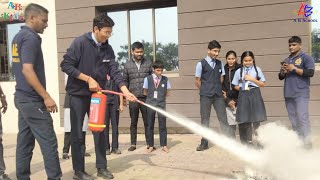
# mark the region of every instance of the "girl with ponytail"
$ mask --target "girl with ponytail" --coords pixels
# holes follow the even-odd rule
[[[267,120],[266,113],[265,105],[263,99],[261,95],[260,88],[265,86],[265,78],[260,68],[256,66],[254,55],[251,51],[245,51],[241,56],[241,61],[242,67],[236,71],[232,83],[235,89],[239,91],[239,93],[237,105],[236,120],[239,124],[239,131],[240,139],[243,144],[252,144],[252,137],[253,131],[259,127],[260,122]],[[254,130],[253,130],[252,126],[254,126]]]

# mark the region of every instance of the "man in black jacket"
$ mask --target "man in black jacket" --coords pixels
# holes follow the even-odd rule
[[[127,61],[124,65],[123,77],[127,86],[132,93],[141,101],[145,102],[146,97],[143,93],[143,88],[144,78],[151,74],[152,74],[152,62],[144,58],[144,48],[142,43],[138,42],[134,42],[131,47],[132,59]],[[147,111],[146,107],[135,102],[129,102],[129,108],[131,120],[130,130],[131,138],[131,146],[127,151],[133,151],[136,149],[137,135],[137,126],[139,115],[139,109],[140,109],[142,116],[144,124],[145,132],[146,143],[148,143],[147,130],[148,125],[147,124]]]
[[[67,51],[61,64],[62,71],[69,75],[66,87],[66,91],[70,96],[70,108],[71,130],[71,147],[73,168],[75,172],[73,179],[86,180],[92,180],[93,178],[85,172],[84,162],[85,148],[85,135],[82,131],[83,122],[85,114],[89,114],[90,108],[91,93],[99,90],[105,83],[107,73],[113,78],[115,83],[121,90],[129,101],[136,100],[135,96],[129,92],[122,77],[115,59],[114,51],[108,43],[107,39],[111,36],[114,23],[112,19],[105,14],[101,14],[94,18],[93,23],[93,32],[86,33],[83,35],[75,39]],[[107,179],[113,179],[113,175],[107,169],[106,150],[105,148],[106,138],[104,133],[97,132],[93,132],[95,146],[96,160],[97,176]]]

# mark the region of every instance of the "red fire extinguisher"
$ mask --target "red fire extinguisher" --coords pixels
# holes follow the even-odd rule
[[[99,92],[92,94],[90,108],[89,120],[88,124],[89,130],[93,131],[94,132],[102,132],[106,126],[105,123],[105,116],[107,100],[107,96],[102,93],[100,90]]]

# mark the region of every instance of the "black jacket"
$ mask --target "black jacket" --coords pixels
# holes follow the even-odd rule
[[[63,72],[68,73],[68,79],[66,87],[66,91],[71,95],[89,96],[93,93],[89,91],[88,83],[76,78],[82,73],[92,77],[94,79],[99,83],[100,87],[104,87],[106,80],[106,74],[110,74],[110,75],[114,80],[115,84],[119,87],[125,85],[119,69],[118,65],[115,61],[115,57],[114,52],[111,46],[107,42],[102,44],[101,47],[98,47],[92,38],[91,31],[75,39],[67,50],[67,53],[63,57],[63,59],[60,65]]]
[[[223,80],[223,85],[222,90],[226,92],[226,97],[227,95],[226,101],[227,105],[231,100],[235,100],[233,101],[237,102],[239,92],[238,91],[234,89],[234,85],[232,85],[232,81],[234,77],[235,73],[237,69],[241,68],[241,65],[236,63],[235,66],[236,67],[229,72],[229,68],[227,63],[224,67],[225,71],[224,82]]]
[[[132,59],[128,61],[124,64],[123,77],[126,84],[126,85],[131,93],[132,93],[137,97],[145,97],[145,95],[143,95],[143,88],[144,78],[152,74],[152,63],[151,61],[144,58],[141,61],[140,69],[138,71],[138,69],[135,63]]]

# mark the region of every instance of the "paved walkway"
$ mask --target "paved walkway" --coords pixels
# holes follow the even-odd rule
[[[160,148],[150,154],[145,152],[144,139],[144,135],[138,135],[138,149],[132,152],[128,152],[130,136],[127,134],[120,134],[119,142],[122,155],[113,155],[108,156],[108,166],[110,170],[114,175],[116,180],[182,180],[199,180],[203,179],[209,180],[232,179],[236,179],[232,171],[242,171],[246,165],[241,160],[217,147],[211,146],[209,150],[202,152],[194,151],[200,140],[200,136],[189,134],[178,135],[180,134],[168,134],[168,145],[170,149],[169,153],[162,152]],[[11,177],[15,177],[15,160],[16,138],[16,134],[4,134],[5,161],[7,166],[6,172]],[[42,156],[38,144],[35,149],[32,161],[32,174],[31,179],[36,180],[45,180],[46,176],[43,164]],[[95,162],[95,158],[93,146],[93,139],[92,135],[87,135],[87,150],[91,155],[91,157],[86,157],[86,171],[90,174],[94,175],[97,179],[103,179],[96,176]],[[71,159],[65,160],[60,161],[63,174],[62,180],[72,180],[73,173]],[[63,144],[63,135],[58,135],[59,145],[59,152],[61,152]],[[158,137],[154,143],[159,144]],[[318,146],[319,143],[314,145]]]
[[[130,135],[126,134],[120,134],[119,141],[122,155],[113,155],[108,156],[108,166],[110,171],[114,173],[115,179],[124,180],[140,180],[187,179],[233,179],[232,170],[242,170],[243,163],[235,157],[225,152],[221,149],[216,147],[212,147],[208,150],[203,152],[196,152],[195,149],[199,143],[200,137],[196,135],[188,135],[168,134],[168,145],[170,149],[169,153],[162,152],[160,147],[155,151],[151,153],[146,153],[144,143],[144,135],[138,135],[138,147],[136,151],[128,152],[127,150],[130,144]],[[11,177],[15,177],[15,160],[16,138],[16,134],[4,134],[5,161],[7,166],[6,172]],[[31,169],[32,173],[31,179],[40,180],[46,179],[42,156],[38,145],[36,145],[32,161]],[[91,157],[86,157],[86,170],[89,174],[93,174],[97,179],[103,179],[96,176],[95,161],[95,156],[93,146],[93,139],[92,135],[87,135],[87,150],[91,155]],[[73,175],[71,159],[65,160],[60,161],[63,174],[62,180],[71,180]],[[63,135],[58,135],[59,145],[59,152],[61,152],[63,144]],[[154,143],[159,144],[158,137]]]

